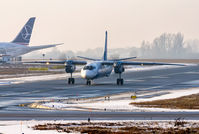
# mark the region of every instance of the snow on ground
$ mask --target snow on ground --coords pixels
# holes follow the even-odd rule
[[[199,80],[195,80],[193,81],[185,82],[185,84],[198,85],[199,85]]]
[[[176,68],[180,66],[172,66],[166,65],[158,66],[160,65],[156,66],[138,66],[128,67],[126,71],[145,71],[158,70],[163,69]]]
[[[63,132],[59,132],[55,130],[33,130],[32,127],[36,125],[51,124],[58,124],[77,123],[77,125],[88,121],[79,121],[69,120],[65,121],[61,120],[53,121],[42,121],[32,120],[30,121],[0,121],[0,133],[7,134],[23,134],[21,133],[28,134],[63,134]],[[156,127],[161,128],[171,128],[175,127],[174,123],[176,122],[173,120],[163,120],[165,121],[157,120],[115,120],[91,120],[91,122],[100,124],[97,126],[104,127],[110,128],[111,127],[113,128],[127,126],[132,127],[130,126],[147,127],[145,126],[149,127],[154,128]],[[199,127],[199,121],[197,120],[192,120],[190,121],[186,120],[186,122],[187,122],[183,128],[187,128],[191,127],[195,128]],[[121,124],[118,126],[101,126],[100,122],[101,123],[116,123]],[[92,125],[91,123],[91,127],[93,127]]]
[[[53,101],[49,101],[41,103],[36,103],[33,105],[40,105],[36,107],[39,108],[45,108],[61,110],[73,110],[92,111],[110,111],[114,112],[115,111],[128,112],[132,111],[136,112],[145,111],[174,111],[178,112],[189,111],[189,112],[194,111],[199,111],[199,110],[180,109],[176,109],[156,108],[151,108],[137,107],[133,105],[128,105],[132,102],[138,102],[151,101],[165,99],[169,99],[176,98],[193,94],[195,94],[199,93],[199,88],[189,88],[187,89],[180,90],[164,91],[156,91],[156,92],[150,93],[145,93],[137,95],[137,98],[134,100],[131,99],[131,95],[134,93],[126,93],[115,95],[110,96],[109,95],[110,99],[103,97],[92,98],[82,99],[74,100],[76,99],[69,100]],[[143,96],[148,96],[146,95],[151,95],[151,97],[145,97]],[[157,92],[159,93],[157,96]]]
[[[152,66],[137,66],[137,65],[132,67],[130,66],[129,65],[126,71],[146,71],[157,70],[166,69],[177,68],[187,66],[195,66],[198,64],[194,64],[180,63],[172,63],[175,64],[184,65],[184,66],[170,65],[160,65],[154,66],[156,65]]]
[[[0,121],[0,133],[7,134],[23,134],[21,133],[28,134],[60,134],[60,133],[54,130],[44,130],[46,131],[33,130],[31,127],[38,124],[43,124],[48,122],[49,123],[56,123],[53,121]]]
[[[169,99],[178,98],[184,96],[186,96],[199,93],[199,88],[190,88],[186,89],[180,90],[175,90],[167,91],[170,93],[158,96],[153,96],[155,97],[148,99],[150,98],[143,99],[139,99],[139,98],[134,101],[135,102],[140,102],[149,101],[160,100]]]
[[[10,78],[0,79],[0,85],[4,85],[15,84],[19,84],[28,82],[41,81],[51,80],[58,79],[62,79],[67,77],[69,75],[65,73],[61,74],[53,74],[47,75],[31,76],[22,77]],[[77,74],[75,72],[73,76],[75,76],[75,77],[79,75]]]

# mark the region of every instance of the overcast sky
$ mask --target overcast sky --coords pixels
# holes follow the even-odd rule
[[[71,50],[76,51],[81,50],[85,50],[89,48],[104,47],[104,42],[105,30],[108,30],[109,38],[108,40],[109,44],[108,48],[130,47],[134,46],[138,48],[143,40],[151,41],[156,37],[165,32],[172,33],[182,32],[186,39],[199,39],[199,0],[0,0],[0,14],[1,18],[0,23],[0,41],[10,41],[14,38],[21,28],[30,17],[34,16],[36,17],[36,21],[31,40],[31,45],[35,45],[57,43],[65,43],[63,46],[57,47],[61,50]]]

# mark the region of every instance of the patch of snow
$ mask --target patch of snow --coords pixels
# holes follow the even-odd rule
[[[133,100],[130,97],[131,94],[129,93],[124,94],[120,95],[116,95],[110,96],[110,100],[105,100],[104,97],[98,98],[89,98],[82,100],[81,99],[77,101],[76,100],[66,101],[68,100],[57,102],[58,101],[51,102],[47,102],[40,104],[43,105],[43,106],[59,110],[71,110],[96,111],[127,111],[125,112],[132,111],[174,111],[178,112],[187,111],[192,112],[199,111],[199,110],[180,109],[176,109],[156,108],[150,108],[138,107],[134,105],[130,105],[130,103],[135,102],[143,102],[150,101],[167,99],[171,99],[189,95],[195,94],[199,93],[199,88],[187,88],[189,89],[178,90],[164,91],[164,94],[161,90],[158,96],[156,95],[153,96],[151,93],[151,97],[147,98],[142,97],[139,98],[140,95],[137,96],[137,99]],[[152,93],[155,94],[157,94],[157,92]],[[148,93],[144,94],[147,95],[147,94]]]
[[[184,84],[199,85],[199,80],[195,80],[193,81],[185,82]],[[198,71],[198,73],[199,73],[199,72]]]
[[[195,66],[198,64],[194,64],[180,63],[171,63],[174,64],[184,65],[185,66],[170,65],[159,65],[155,66],[157,65],[151,66],[138,66],[140,65],[132,66],[128,66],[127,70],[125,71],[146,71],[157,70],[166,69],[177,68],[187,66]]]
[[[23,134],[21,133],[28,134],[61,134],[55,130],[44,130],[46,131],[34,130],[32,128],[33,126],[41,123],[42,124],[45,122],[43,121],[16,121],[0,121],[0,133],[7,134]],[[53,121],[48,121],[51,122]]]
[[[54,74],[48,75],[32,76],[20,77],[14,78],[10,78],[0,79],[0,85],[6,85],[15,84],[19,84],[28,82],[41,81],[51,80],[58,79],[62,79],[67,77],[69,75],[65,73],[62,74]],[[78,76],[79,76],[79,75],[75,73],[72,75],[76,77]]]
[[[65,134],[62,132],[58,132],[55,130],[33,130],[32,127],[36,125],[51,124],[61,124],[74,123],[78,124],[75,126],[81,126],[81,123],[85,123],[88,121],[81,121],[67,120],[65,121],[61,120],[53,121],[51,120],[47,121],[43,120],[43,121],[32,120],[30,121],[0,121],[0,133],[9,134],[23,134],[21,133],[28,134]],[[143,127],[156,128],[154,127],[165,128],[170,128],[175,127],[174,125],[175,121],[173,120],[163,120],[165,121],[159,120],[117,120],[92,120],[93,123],[98,123],[100,124],[98,125],[96,124],[95,126],[106,127],[113,128],[124,127],[124,126],[129,127],[136,126]],[[182,128],[187,128],[191,127],[195,128],[199,127],[199,121],[197,120],[186,120],[185,126]],[[121,125],[118,126],[110,126],[102,125],[99,123],[116,123]],[[92,123],[91,126],[92,128]]]
[[[159,96],[156,96],[152,98],[148,99],[150,98],[143,99],[139,99],[139,98],[134,101],[137,102],[149,101],[160,100],[169,99],[178,98],[184,96],[186,96],[199,93],[199,88],[186,88],[188,89],[179,90],[175,90],[167,91],[170,93]]]

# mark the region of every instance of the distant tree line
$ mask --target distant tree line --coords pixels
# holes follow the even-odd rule
[[[156,58],[162,59],[160,58],[169,59],[186,59],[190,58],[195,59],[199,58],[199,40],[195,39],[196,40],[192,40],[184,41],[184,37],[182,33],[170,34],[172,33],[163,33],[163,34],[156,38],[151,42],[146,41],[142,41],[140,47],[132,47],[124,48],[110,49],[108,50],[108,54],[109,58],[119,58],[131,56],[136,56],[139,58],[145,58],[150,59],[148,58],[158,59]],[[85,51],[81,51],[75,52],[69,50],[65,51],[61,51],[55,48],[51,51],[47,53],[46,54],[46,58],[59,59],[73,58],[78,55],[96,58],[100,58],[101,57],[103,52],[103,48],[99,48],[89,49]],[[37,55],[42,55],[41,52],[34,52],[23,57],[28,58],[36,58],[34,57],[43,58]]]
[[[173,34],[172,34],[165,33],[160,36],[154,39],[152,43],[144,41],[143,41],[141,45],[139,55],[140,53],[140,57],[145,58],[166,58],[170,59],[175,58],[175,59],[188,58],[199,58],[199,50],[198,52],[199,45],[199,41],[195,40],[196,41],[191,41],[191,40],[186,42],[184,41],[184,37],[181,33]]]

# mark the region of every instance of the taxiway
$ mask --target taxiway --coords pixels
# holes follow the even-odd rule
[[[154,70],[140,71],[127,71],[122,75],[125,81],[124,86],[116,86],[116,79],[118,76],[114,74],[107,78],[100,79],[96,80],[92,86],[85,85],[86,81],[82,79],[77,76],[75,85],[68,85],[66,80],[67,74],[65,78],[61,77],[60,79],[54,78],[56,79],[29,82],[17,84],[0,85],[0,120],[23,119],[86,119],[91,113],[91,111],[86,112],[72,111],[54,111],[37,109],[33,109],[25,107],[19,107],[19,104],[32,102],[44,100],[63,99],[72,98],[84,98],[102,96],[132,91],[143,92],[152,92],[162,90],[177,90],[189,88],[194,87],[199,87],[199,82],[197,82],[199,79],[199,65],[194,65],[174,68],[167,68]],[[147,118],[150,119],[173,119],[177,117],[183,117],[189,119],[195,119],[199,117],[199,112],[173,112],[172,114],[169,112],[132,112],[128,113],[124,112],[92,112],[92,117],[98,119],[139,119]],[[149,95],[144,97],[150,97]]]

